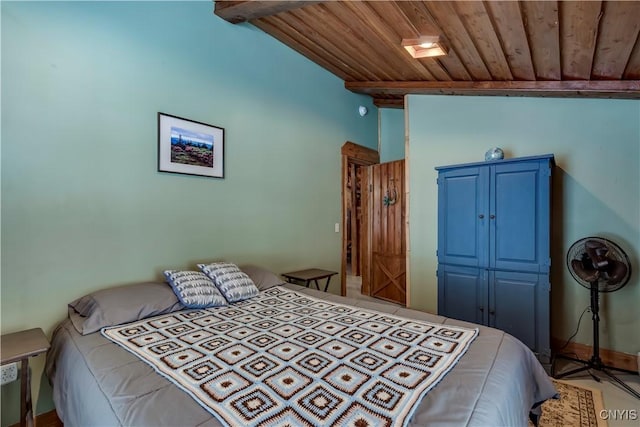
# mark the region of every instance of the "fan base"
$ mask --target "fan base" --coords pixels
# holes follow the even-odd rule
[[[563,378],[572,375],[582,372],[587,371],[595,381],[599,382],[602,380],[591,371],[593,370],[598,371],[606,375],[620,385],[629,393],[638,399],[640,399],[640,393],[632,388],[608,370],[615,370],[623,372],[633,373],[632,371],[604,365],[602,361],[599,357],[593,356],[589,361],[585,361],[568,357],[563,355],[556,355],[552,363],[552,369],[551,376],[557,379]],[[561,358],[584,364],[584,366],[557,374],[555,372],[555,362],[557,358]]]

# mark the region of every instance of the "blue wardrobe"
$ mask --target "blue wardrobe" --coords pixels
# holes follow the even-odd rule
[[[555,164],[553,155],[537,156],[437,167],[438,175],[438,311],[440,315],[486,325],[504,330],[520,339],[543,359],[550,358],[550,274],[551,175]]]

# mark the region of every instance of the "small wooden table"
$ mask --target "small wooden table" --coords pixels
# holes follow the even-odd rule
[[[49,349],[50,345],[42,329],[35,328],[14,333],[7,334],[0,336],[0,346],[1,350],[0,361],[0,365],[21,361],[21,368],[20,372],[21,382],[21,396],[20,427],[33,426],[33,417],[30,386],[29,357],[35,356],[45,352]]]
[[[324,288],[324,292],[328,291],[327,290],[332,276],[338,274],[338,272],[320,269],[306,269],[282,274],[282,276],[286,278],[287,281],[292,283],[296,281],[305,282],[305,286],[308,287],[312,281],[315,283],[317,289],[320,290],[318,280],[326,278],[327,279]]]

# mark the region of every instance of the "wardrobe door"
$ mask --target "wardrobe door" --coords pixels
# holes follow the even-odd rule
[[[488,190],[489,167],[481,166],[447,170],[440,173],[438,179],[438,262],[449,264],[473,267],[486,267],[488,263],[488,217],[489,195]]]
[[[444,316],[460,320],[481,324],[486,324],[488,312],[487,285],[488,271],[484,269],[440,264],[438,268],[438,314]]]
[[[541,354],[550,355],[549,344],[549,282],[548,275],[505,271],[490,271],[488,280],[489,298],[489,326],[503,330],[517,338],[534,351]]]
[[[489,267],[494,269],[541,273],[548,273],[550,261],[549,256],[550,178],[548,162],[532,161],[530,162],[495,164],[491,169],[490,187],[489,234]]]

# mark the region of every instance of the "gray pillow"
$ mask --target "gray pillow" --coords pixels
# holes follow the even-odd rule
[[[244,265],[239,267],[241,271],[248,275],[249,277],[260,291],[268,289],[272,287],[281,285],[285,283],[283,280],[272,272],[264,268],[258,266],[252,265]]]
[[[191,271],[165,270],[164,274],[181,303],[188,308],[202,308],[224,306],[227,302],[211,279],[201,271]]]
[[[231,303],[248,299],[259,294],[259,290],[247,274],[243,273],[236,264],[224,262],[216,262],[209,264],[197,264],[198,268],[211,279],[227,301]]]
[[[100,290],[86,295],[70,303],[69,310],[75,312],[79,315],[71,317],[72,322],[80,334],[84,335],[95,332],[104,327],[122,324],[157,315],[173,312],[184,308],[168,284],[160,282],[143,282]]]

